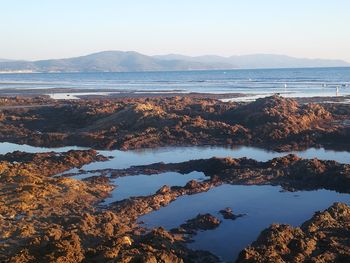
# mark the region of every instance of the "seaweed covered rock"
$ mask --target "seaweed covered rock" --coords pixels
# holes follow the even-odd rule
[[[349,241],[350,225],[350,206],[340,203],[336,203],[322,212],[318,212],[309,220],[304,223],[300,228],[287,225],[273,225],[269,228],[263,231],[258,238],[252,245],[241,252],[237,262],[331,262],[348,262],[350,259],[350,245]]]
[[[284,98],[276,95],[270,97],[262,98],[250,103],[242,103],[224,102],[213,99],[195,98],[187,97],[115,99],[70,101],[63,103],[47,100],[45,107],[26,107],[2,108],[0,114],[1,123],[0,130],[0,140],[28,144],[38,146],[59,146],[72,145],[87,146],[102,149],[130,149],[177,145],[255,145],[284,151],[320,145],[349,147],[346,142],[349,135],[349,129],[344,121],[348,116],[348,111],[334,109],[317,104],[299,104],[296,100]],[[32,104],[45,102],[26,99],[20,103]]]

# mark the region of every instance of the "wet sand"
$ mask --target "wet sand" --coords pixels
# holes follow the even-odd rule
[[[206,98],[219,99],[225,101],[250,102],[256,99],[271,96],[271,94],[249,94],[230,92],[232,93],[205,93],[176,91],[149,90],[151,91],[132,91],[112,89],[88,89],[80,88],[82,89],[72,88],[48,88],[50,89],[40,88],[33,89],[27,88],[23,89],[19,88],[13,89],[5,88],[0,90],[0,96],[13,97],[13,96],[30,97],[42,96],[61,100],[84,99],[115,99],[120,98],[124,99],[129,98],[148,98],[173,97],[175,96],[197,98]],[[328,96],[318,96],[315,93],[313,96],[303,97],[294,96],[293,99],[294,99],[301,103],[341,103],[350,104],[350,95]],[[285,96],[285,93],[280,95]]]

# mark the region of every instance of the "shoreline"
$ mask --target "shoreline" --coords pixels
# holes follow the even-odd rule
[[[205,231],[219,226],[221,220],[211,214],[199,215],[186,221],[179,228],[168,231],[161,227],[148,228],[136,221],[143,215],[159,210],[184,196],[189,196],[207,192],[224,184],[241,185],[264,185],[281,186],[282,191],[290,191],[326,189],[349,194],[349,165],[330,160],[304,159],[292,154],[274,158],[267,161],[257,161],[251,158],[211,158],[168,163],[160,161],[118,169],[111,167],[84,170],[84,166],[96,161],[107,162],[114,156],[106,157],[93,150],[75,150],[58,153],[54,149],[46,153],[29,153],[17,151],[1,155],[0,188],[4,200],[0,210],[0,222],[4,227],[0,231],[0,260],[44,261],[53,262],[59,258],[67,262],[84,261],[88,262],[112,260],[122,262],[129,260],[163,260],[167,262],[222,262],[217,256],[207,251],[191,250],[187,244],[189,238],[196,236],[198,229]],[[77,100],[54,100],[46,96],[31,95],[19,97],[0,97],[0,141],[20,143],[37,146],[60,146],[75,145],[93,148],[126,150],[176,146],[180,145],[197,146],[205,145],[234,147],[241,146],[259,146],[284,152],[294,149],[317,147],[334,149],[341,145],[345,151],[350,151],[350,105],[336,102],[342,98],[309,98],[291,99],[276,95],[249,102],[223,102],[220,97],[228,94],[185,94],[175,96],[167,94],[135,94],[134,98],[127,92],[126,97],[100,96],[92,97],[83,95]],[[112,180],[121,177],[144,175],[157,175],[170,171],[183,176],[194,171],[205,173],[205,179],[198,181],[189,179],[185,185],[165,185],[148,195],[131,197],[105,205],[101,202],[112,195],[112,191],[119,188]],[[275,227],[261,231],[261,238],[241,252],[238,262],[249,262],[253,259],[265,259],[265,248],[275,251],[276,258],[283,257],[283,253],[272,246],[290,242],[274,238],[266,240],[270,232],[276,233]],[[340,212],[350,210],[345,204],[332,206],[329,210],[335,210],[339,216],[339,225],[344,232],[349,229],[346,217]],[[218,207],[232,220],[241,216],[224,207]],[[327,232],[327,241],[337,239],[338,229],[333,229],[332,233]],[[289,227],[276,229],[282,234],[300,230]],[[317,233],[324,234],[321,224],[313,218],[318,228]],[[291,256],[298,255],[296,250],[291,246]],[[330,242],[325,251],[334,251]],[[311,235],[306,229],[302,228],[304,235]],[[121,156],[115,155],[116,160],[124,161]],[[345,253],[346,249],[338,249],[338,253]]]
[[[51,88],[47,89],[39,88],[34,89],[20,88],[13,89],[9,88],[0,89],[0,97],[26,97],[31,98],[41,96],[46,98],[50,98],[56,101],[63,100],[75,100],[80,99],[84,100],[89,99],[98,99],[102,100],[115,99],[158,98],[175,97],[206,98],[222,100],[224,102],[251,102],[257,99],[274,95],[269,93],[264,94],[254,93],[238,93],[234,92],[226,93],[214,93],[190,92],[171,90],[132,90],[132,91],[112,89],[88,89],[80,88],[82,89],[70,88]],[[281,96],[294,99],[300,103],[333,103],[350,104],[350,95],[327,96],[320,96],[316,94],[313,96],[300,97],[296,96],[290,96],[289,93],[283,94],[282,92]]]
[[[106,100],[111,99],[153,98],[178,97],[203,98],[218,99],[224,102],[250,102],[260,98],[264,98],[276,94],[286,98],[291,98],[296,100],[301,103],[339,103],[350,104],[350,95],[333,95],[326,94],[321,96],[317,94],[307,94],[307,96],[299,96],[291,91],[283,93],[257,93],[229,92],[222,93],[190,92],[182,90],[138,90],[112,89],[104,88],[106,89],[66,88],[41,88],[39,87],[34,89],[26,88],[6,88],[0,89],[0,97],[26,97],[31,98],[40,96],[53,99],[57,101],[61,100],[94,99]]]
[[[113,169],[106,172],[101,170],[98,176],[92,173],[90,177],[81,180],[72,178],[71,175],[55,176],[55,174],[96,161],[103,162],[108,159],[92,150],[76,150],[58,154],[54,152],[44,153],[32,153],[16,152],[0,156],[1,162],[9,171],[0,182],[7,186],[6,180],[11,178],[11,174],[21,167],[19,174],[15,177],[11,187],[25,187],[29,189],[13,194],[7,191],[3,193],[5,205],[0,211],[2,217],[0,221],[7,219],[1,234],[6,237],[0,244],[0,259],[23,260],[43,260],[51,256],[52,262],[58,257],[73,262],[79,258],[89,261],[117,259],[123,262],[129,258],[137,259],[147,246],[147,256],[156,252],[162,254],[162,258],[170,261],[195,259],[199,262],[222,262],[217,256],[207,251],[189,249],[186,244],[197,235],[198,230],[207,231],[217,227],[222,221],[210,214],[200,215],[169,231],[161,227],[145,227],[138,220],[141,216],[160,209],[171,204],[183,196],[189,196],[207,192],[223,185],[265,185],[280,186],[287,191],[330,189],[349,193],[349,180],[346,175],[350,165],[335,162],[300,158],[294,155],[288,155],[263,162],[245,158],[214,158],[166,164],[158,163],[131,167],[126,169]],[[139,174],[156,175],[168,171],[174,171],[184,175],[192,171],[201,171],[209,178],[200,182],[192,180],[183,186],[170,186],[165,185],[154,193],[149,195],[129,198],[106,205],[101,205],[101,201],[105,200],[116,187],[112,182],[113,178],[135,176]],[[288,240],[279,241],[277,236],[267,241],[267,234],[276,232],[273,226],[262,231],[260,235],[265,238],[260,238],[250,246],[243,247],[237,262],[251,262],[251,258],[265,258],[266,244],[276,253],[275,257],[283,257],[283,253],[272,245],[292,242]],[[349,230],[347,218],[350,208],[344,204],[335,204],[326,210],[336,209],[337,227],[333,226],[331,220],[327,226],[327,240],[332,241],[339,237],[338,233]],[[314,219],[316,216],[326,212],[316,212],[310,222],[318,228],[318,232],[313,231],[312,235],[322,234],[326,226],[322,221]],[[235,214],[228,208],[222,207],[224,213],[229,217],[224,220],[232,220],[245,215]],[[345,245],[340,251],[346,251],[346,241],[336,239]],[[324,247],[322,251],[334,251],[330,246]],[[297,250],[291,248],[290,253],[297,257]],[[35,203],[28,197],[36,193]],[[286,228],[278,228],[282,235]],[[254,249],[258,251],[252,255],[249,251]],[[324,245],[322,237],[319,242]],[[50,195],[54,200],[47,199]],[[308,257],[314,258],[315,254]]]

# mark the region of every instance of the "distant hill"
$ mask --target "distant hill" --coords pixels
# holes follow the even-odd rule
[[[160,59],[166,60],[179,59],[189,61],[195,61],[203,63],[227,63],[233,65],[238,68],[281,68],[293,68],[316,67],[349,67],[350,63],[342,60],[319,59],[315,59],[297,58],[283,55],[265,54],[259,54],[236,56],[226,57],[211,55],[200,56],[194,57],[172,54],[168,55],[154,56]]]
[[[22,71],[45,72],[121,72],[144,71],[164,71],[187,70],[225,69],[233,68],[231,64],[227,63],[210,63],[182,60],[162,60],[155,57],[145,55],[135,52],[106,51],[79,57],[63,59],[42,60],[36,61],[20,61],[0,62],[0,72],[9,71]]]
[[[253,55],[225,57],[208,55],[204,56],[193,57],[173,54],[169,55],[155,56],[149,56],[131,51],[127,52],[119,51],[105,51],[84,56],[62,59],[56,59],[33,61],[27,61],[17,60],[15,61],[0,59],[0,72],[125,72],[148,71],[204,70],[246,68],[282,68],[305,67],[345,67],[350,66],[350,64],[344,61],[338,60],[310,59],[304,59],[296,58],[280,55],[267,55],[261,54]]]

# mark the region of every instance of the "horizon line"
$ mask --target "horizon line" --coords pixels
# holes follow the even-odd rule
[[[198,55],[185,55],[182,53],[175,53],[153,54],[149,54],[134,50],[125,50],[112,49],[108,50],[92,51],[91,52],[79,55],[52,58],[38,59],[13,59],[4,57],[0,57],[1,60],[9,60],[1,62],[0,63],[7,62],[22,61],[31,62],[51,60],[61,60],[82,57],[100,53],[109,52],[133,53],[135,53],[142,55],[151,57],[164,56],[178,55],[187,57],[196,58],[206,56],[214,56],[224,58],[239,57],[259,55],[265,55],[282,56],[292,58],[300,59],[319,60],[329,60],[342,61],[350,64],[349,60],[338,58],[326,58],[314,57],[294,56],[286,54],[276,53],[251,53],[243,54],[223,55],[219,55],[211,53],[204,54]]]

